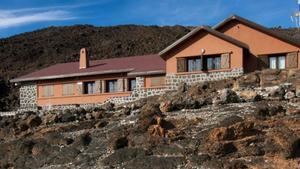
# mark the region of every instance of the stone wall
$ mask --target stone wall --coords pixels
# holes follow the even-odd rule
[[[141,76],[140,77],[136,77],[136,89],[143,89],[145,85],[145,78]]]
[[[20,109],[35,109],[37,106],[36,102],[37,96],[37,85],[34,83],[26,83],[21,85],[19,92],[20,92],[20,97],[19,95],[20,101]]]
[[[163,87],[159,88],[145,88],[135,89],[130,96],[116,97],[109,98],[109,99],[104,102],[107,103],[109,102],[112,103],[116,105],[124,104],[126,103],[133,102],[140,99],[152,96],[161,95],[165,93],[167,88],[166,87]]]
[[[189,85],[193,84],[194,83],[205,81],[214,81],[221,80],[229,78],[241,76],[244,73],[243,68],[237,68],[239,69],[234,69],[230,71],[209,72],[205,73],[193,74],[184,74],[180,75],[176,74],[167,74],[166,77],[166,83],[168,87],[168,90],[176,90],[180,83],[184,82],[185,83]]]

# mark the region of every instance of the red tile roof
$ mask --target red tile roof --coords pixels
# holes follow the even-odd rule
[[[165,61],[158,55],[145,55],[143,56],[136,56],[120,58],[107,59],[90,61],[90,66],[85,69],[79,69],[79,62],[74,62],[57,64],[41,70],[16,78],[11,80],[11,82],[15,82],[30,81],[39,80],[54,79],[72,77],[84,76],[93,75],[115,73],[128,72],[128,75],[138,75],[157,74],[161,74],[165,73]]]

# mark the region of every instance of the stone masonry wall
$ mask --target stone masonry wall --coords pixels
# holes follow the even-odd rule
[[[116,97],[109,98],[109,99],[104,102],[107,103],[109,102],[112,103],[116,105],[118,105],[131,102],[144,98],[157,95],[161,95],[165,93],[166,92],[166,88],[164,87],[160,88],[145,88],[135,89],[130,96]]]
[[[176,90],[179,85],[179,84],[183,82],[189,85],[190,85],[197,82],[208,81],[214,81],[221,80],[229,78],[241,76],[244,73],[243,68],[237,68],[239,69],[234,69],[230,71],[213,72],[194,74],[185,74],[181,75],[173,74],[167,74],[166,77],[166,84],[168,88],[168,90]]]
[[[34,83],[25,83],[27,84],[22,84],[19,91],[20,93],[20,97],[19,95],[20,101],[20,109],[35,109],[37,106],[36,102],[37,96],[37,85]]]
[[[136,77],[136,89],[143,89],[145,84],[145,78],[140,76],[141,77]]]

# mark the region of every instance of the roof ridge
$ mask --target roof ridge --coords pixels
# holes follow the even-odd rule
[[[238,46],[245,48],[249,48],[248,45],[234,38],[224,34],[210,27],[205,25],[200,25],[202,26],[199,26],[190,31],[190,32],[179,39],[164,49],[160,52],[159,53],[160,56],[164,55],[166,53],[176,46],[183,42],[198,32],[202,30],[204,30],[222,39],[230,42]]]

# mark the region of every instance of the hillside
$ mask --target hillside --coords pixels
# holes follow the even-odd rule
[[[10,117],[0,117],[0,169],[30,169],[34,168],[45,169],[64,169],[68,168],[77,169],[110,169],[114,168],[131,169],[223,169],[299,169],[300,148],[300,71],[290,71],[267,70],[260,72],[255,72],[240,77],[220,81],[196,83],[191,86],[181,83],[178,91],[170,91],[160,96],[155,96],[139,100],[133,103],[117,106],[111,104],[85,109],[79,108],[60,110],[29,112]]]
[[[43,68],[56,63],[74,61],[78,60],[79,56],[79,49],[83,47],[88,47],[92,53],[92,59],[96,59],[118,57],[156,53],[164,48],[190,31],[192,27],[174,26],[167,26],[163,27],[153,26],[145,26],[129,25],[109,27],[97,27],[89,25],[75,25],[77,26],[57,27],[52,27],[22,34],[3,39],[0,39],[0,59],[3,63],[0,67],[0,111],[6,110],[14,108],[18,105],[18,88],[8,83],[8,80],[14,77],[28,73],[35,70]],[[300,32],[295,29],[284,29],[276,28],[275,31],[282,33],[294,39],[300,40]]]

